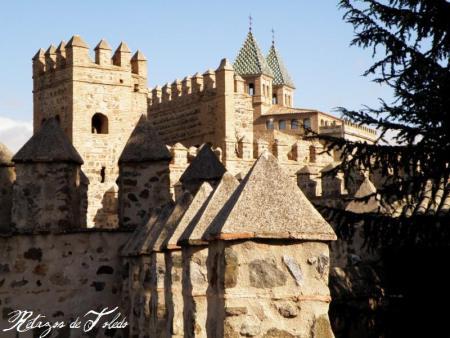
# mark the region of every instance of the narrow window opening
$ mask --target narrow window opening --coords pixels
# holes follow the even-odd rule
[[[272,97],[272,104],[278,104],[278,99],[276,94],[273,94]]]
[[[106,173],[105,175],[106,168],[103,166],[100,171],[100,182],[103,183],[105,182],[105,177]]]
[[[105,115],[98,113],[97,113],[93,115],[91,123],[91,128],[92,128],[91,132],[94,134],[108,134],[108,119]]]
[[[137,92],[139,91],[139,84],[134,84],[134,91]]]
[[[315,163],[316,161],[316,152],[315,147],[311,145],[309,148],[310,158],[310,162]]]
[[[254,93],[255,90],[254,85],[253,83],[249,83],[248,88],[248,92],[250,96],[252,96],[256,93]]]
[[[58,123],[59,125],[60,123],[60,116],[58,115],[56,115],[55,118]]]

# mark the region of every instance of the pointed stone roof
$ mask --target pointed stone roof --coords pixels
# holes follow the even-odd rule
[[[187,168],[180,178],[180,180],[183,184],[193,182],[198,182],[214,180],[220,180],[226,170],[222,163],[219,160],[216,155],[208,144],[203,144],[199,150],[198,154]]]
[[[76,47],[89,48],[89,47],[83,39],[78,35],[74,35],[68,42],[66,46],[66,48]]]
[[[225,204],[239,185],[239,181],[230,173],[226,172],[216,188],[213,192],[201,216],[194,226],[196,227],[188,228],[180,237],[179,244],[187,244],[196,245],[207,244],[207,241],[203,237],[204,234],[217,214]]]
[[[200,187],[189,206],[182,217],[177,225],[175,230],[170,238],[167,242],[167,248],[172,249],[179,248],[178,242],[183,233],[187,231],[196,225],[204,210],[207,204],[208,199],[211,195],[213,189],[209,183],[204,182]]]
[[[32,60],[34,61],[42,59],[45,57],[45,53],[43,49],[41,47],[33,57]]]
[[[294,83],[287,70],[279,53],[273,43],[266,58],[269,67],[270,67],[273,73],[273,85],[285,85],[295,89]]]
[[[234,70],[233,66],[227,58],[223,58],[225,59],[222,59],[219,66],[216,71],[229,70]]]
[[[365,213],[376,212],[380,211],[381,204],[377,199],[376,195],[372,194],[376,194],[377,190],[373,183],[366,177],[356,192],[354,196],[355,199],[360,199],[372,195],[367,201],[359,200],[352,200],[345,208],[345,210],[355,213]]]
[[[102,39],[97,45],[94,49],[95,50],[100,50],[98,49],[107,50],[112,50],[110,46],[106,40]]]
[[[41,127],[16,154],[13,158],[13,162],[34,162],[38,163],[45,162],[53,162],[57,163],[64,162],[80,164],[80,165],[84,163],[81,157],[61,128],[56,119],[50,118]]]
[[[179,197],[172,212],[166,222],[161,227],[161,229],[154,229],[150,234],[151,242],[149,242],[149,251],[161,251],[166,248],[170,239],[174,233],[180,221],[190,204],[192,203],[193,197],[190,193],[186,191]]]
[[[45,55],[52,55],[56,54],[56,48],[52,43],[47,50],[46,49]]]
[[[125,42],[122,41],[117,48],[115,52],[117,53],[118,52],[122,52],[131,53],[131,52],[128,46]]]
[[[61,52],[65,51],[66,45],[66,44],[64,40],[62,40],[58,46],[56,50],[56,52]]]
[[[0,167],[11,166],[13,166],[12,157],[13,156],[11,152],[4,144],[0,143]]]
[[[234,68],[237,73],[242,76],[260,75],[263,74],[274,77],[273,73],[261,51],[251,31],[249,31],[246,39],[242,47],[239,52],[237,57],[234,63]]]
[[[139,50],[138,49],[132,57],[131,60],[134,61],[146,61],[147,59],[143,53]]]
[[[142,115],[139,120],[129,139],[126,144],[124,149],[119,159],[119,163],[143,162],[160,161],[170,161],[172,157],[165,144],[161,141],[159,136],[146,116]]]
[[[280,166],[275,157],[268,152],[264,152],[255,163],[239,186],[217,215],[205,235],[205,239],[217,239],[228,240],[250,238],[278,238],[328,241],[337,239],[331,227],[309,201],[291,178]]]

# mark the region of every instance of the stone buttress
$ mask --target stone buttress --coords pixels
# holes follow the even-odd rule
[[[35,133],[32,137],[18,152],[13,158],[16,168],[16,180],[13,191],[12,225],[18,229],[27,230],[64,230],[70,228],[84,227],[86,223],[85,197],[86,187],[80,167],[83,162],[80,156],[60,127],[56,119],[51,118],[45,122],[39,131]]]
[[[159,210],[171,200],[169,174],[169,164],[172,157],[166,146],[160,141],[158,135],[152,127],[150,123],[143,114],[131,135],[119,159],[119,176],[118,180],[119,190],[119,224],[124,227],[141,226],[147,223],[153,210],[154,211]]]

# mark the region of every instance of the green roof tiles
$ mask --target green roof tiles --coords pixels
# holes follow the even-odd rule
[[[279,54],[274,45],[272,45],[267,56],[267,62],[273,73],[273,85],[285,85],[290,87],[295,88],[295,86]]]
[[[235,70],[238,74],[242,76],[259,75],[264,74],[273,77],[273,73],[261,51],[251,31],[249,31],[246,39],[233,65]]]

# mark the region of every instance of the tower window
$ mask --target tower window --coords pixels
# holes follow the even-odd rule
[[[100,182],[103,183],[105,182],[106,170],[107,169],[103,166],[100,171]]]
[[[248,94],[252,96],[255,94],[255,90],[254,85],[253,83],[249,83],[248,86]]]
[[[55,118],[58,123],[59,125],[60,123],[60,116],[58,115],[56,115]]]
[[[279,129],[282,130],[286,129],[286,121],[284,120],[279,120],[278,125],[279,125]]]
[[[266,129],[271,130],[275,129],[274,128],[274,124],[273,119],[270,119],[266,120]]]
[[[278,104],[278,99],[276,94],[273,94],[272,97],[272,104]]]
[[[316,161],[316,150],[314,146],[312,144],[309,148],[310,158],[310,162],[315,163]]]
[[[298,129],[299,123],[298,125],[298,120],[296,119],[292,119],[291,122],[291,129]]]
[[[100,113],[97,113],[93,115],[92,120],[92,125],[91,123],[92,130],[91,130],[93,134],[108,134],[108,118],[104,115]]]

